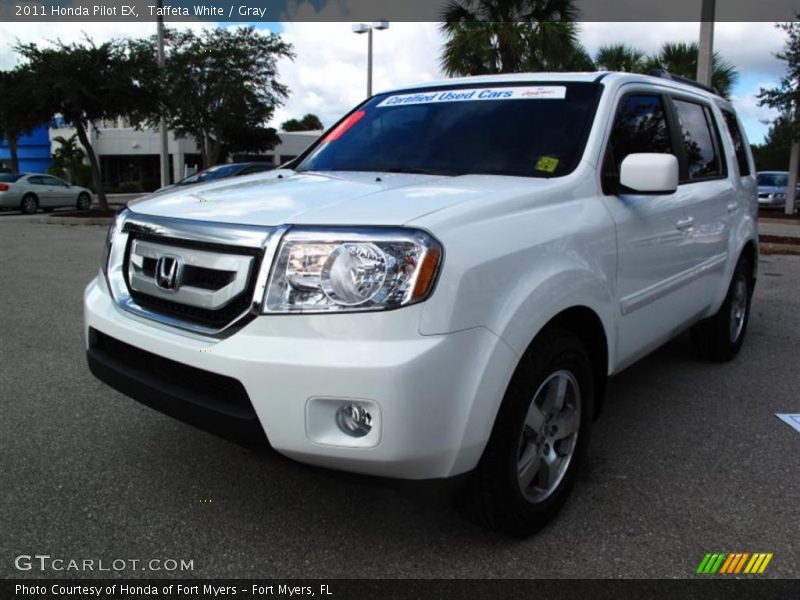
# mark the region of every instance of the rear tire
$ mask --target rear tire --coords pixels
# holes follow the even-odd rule
[[[81,193],[78,198],[76,207],[78,211],[87,211],[91,206],[91,197],[85,193]]]
[[[594,409],[594,386],[592,366],[583,343],[571,332],[552,326],[539,334],[523,357],[513,376],[499,410],[490,439],[473,477],[470,488],[470,504],[479,519],[494,530],[513,537],[525,537],[537,531],[555,516],[565,502],[586,452]]]
[[[38,209],[38,199],[32,194],[26,194],[22,199],[20,203],[20,210],[22,214],[29,215],[36,213]]]
[[[697,323],[691,330],[691,339],[700,357],[706,360],[721,362],[729,361],[737,355],[740,350],[744,340],[749,319],[753,289],[752,265],[748,257],[742,256],[736,266],[725,300],[716,314]]]

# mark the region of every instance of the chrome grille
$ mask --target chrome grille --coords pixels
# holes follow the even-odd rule
[[[131,291],[168,300],[175,303],[211,310],[218,310],[244,292],[250,280],[255,257],[246,255],[224,254],[137,239],[132,240],[129,251],[127,277]],[[176,261],[176,279],[174,289],[160,286],[157,271],[158,262],[164,256]]]
[[[118,217],[117,232],[110,252],[106,275],[113,297],[120,307],[140,316],[204,335],[220,336],[230,332],[235,324],[242,324],[259,312],[270,264],[278,242],[285,228],[271,229],[240,225],[223,225],[187,220],[145,216],[127,211]]]

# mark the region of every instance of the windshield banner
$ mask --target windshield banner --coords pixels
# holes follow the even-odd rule
[[[384,107],[451,102],[478,101],[506,100],[557,99],[564,99],[566,95],[566,86],[526,86],[524,87],[509,87],[487,88],[463,89],[414,93],[389,96],[378,104],[377,107]]]

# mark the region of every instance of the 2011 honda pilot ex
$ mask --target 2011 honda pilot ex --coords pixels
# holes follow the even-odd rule
[[[103,270],[85,291],[86,341],[91,372],[114,388],[163,412],[224,435],[256,439],[299,461],[355,472],[406,479],[447,478],[469,472],[467,492],[490,527],[514,535],[528,535],[550,518],[564,501],[585,455],[592,422],[603,397],[606,379],[689,327],[701,356],[724,361],[738,353],[746,330],[757,265],[756,188],[749,146],[731,105],[714,93],[672,78],[610,73],[564,74],[535,73],[449,80],[375,95],[347,115],[301,156],[278,170],[141,199],[119,214],[109,232]]]

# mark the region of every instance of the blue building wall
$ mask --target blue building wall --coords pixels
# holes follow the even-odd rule
[[[23,136],[17,141],[19,165],[20,171],[27,172],[45,172],[52,164],[52,158],[50,152],[49,130],[47,126],[40,126],[29,135]],[[8,169],[11,165],[11,158],[6,139],[1,139],[0,144],[0,163]]]

